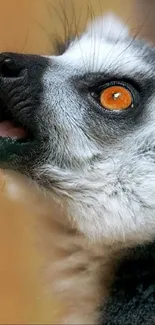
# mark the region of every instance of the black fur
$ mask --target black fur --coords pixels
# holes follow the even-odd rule
[[[43,90],[42,80],[44,73],[49,65],[49,60],[48,58],[35,55],[25,55],[13,53],[0,53],[0,105],[1,107],[0,120],[11,120],[15,123],[24,127],[28,132],[31,138],[31,142],[22,146],[22,151],[18,146],[16,150],[7,148],[9,158],[6,160],[6,155],[2,155],[2,146],[3,148],[2,137],[0,140],[1,156],[0,155],[1,168],[8,168],[8,164],[12,164],[12,168],[16,169],[20,165],[23,170],[28,168],[30,168],[35,161],[36,165],[40,158],[40,154],[42,146],[45,147],[43,143],[44,139],[43,132],[40,132],[39,129],[36,116],[41,109],[41,105]]]
[[[134,249],[127,251],[125,256],[122,261],[120,261],[115,275],[115,279],[110,291],[109,297],[105,305],[105,300],[104,302],[104,307],[102,311],[102,315],[101,319],[100,324],[105,325],[155,325],[155,242],[144,246],[140,246]]]

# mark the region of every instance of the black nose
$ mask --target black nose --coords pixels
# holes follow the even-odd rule
[[[0,77],[9,78],[18,78],[21,70],[21,67],[19,67],[13,58],[8,56],[3,56],[5,57],[1,58],[0,63]]]

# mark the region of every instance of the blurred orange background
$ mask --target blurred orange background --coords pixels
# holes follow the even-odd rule
[[[15,196],[16,189],[9,180],[9,177],[2,170],[0,181],[0,324],[36,324],[34,323],[46,324],[55,322],[61,309],[57,304],[53,296],[46,296],[42,282],[40,272],[42,265],[42,257],[35,245],[35,223],[37,223],[37,213],[32,212],[32,207],[28,198],[24,200]],[[86,22],[88,7],[83,0],[52,0],[0,0],[0,47],[1,51],[11,51],[15,52],[48,54],[52,53],[52,36],[56,34],[63,38],[64,34],[64,27],[62,22],[66,14],[70,22],[75,12],[78,18],[82,15],[79,26],[79,30],[83,28]],[[102,11],[114,11],[125,19],[132,27],[134,17],[131,0],[126,1],[116,0],[88,0],[87,3],[93,10],[95,15],[100,15]]]

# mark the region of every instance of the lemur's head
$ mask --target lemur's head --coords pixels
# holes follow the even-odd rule
[[[38,183],[56,193],[60,199],[68,204],[68,214],[74,218],[80,231],[85,233],[93,239],[102,239],[107,241],[140,239],[142,237],[146,239],[155,234],[155,64],[155,49],[148,46],[143,42],[132,39],[128,34],[128,30],[117,19],[110,15],[96,21],[79,37],[74,39],[62,55],[47,57],[4,53],[0,54],[0,94],[1,112],[0,135],[1,153],[0,158],[2,167],[19,170],[32,178]]]

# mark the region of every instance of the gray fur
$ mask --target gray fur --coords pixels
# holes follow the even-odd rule
[[[130,38],[125,27],[112,16],[101,19],[88,29],[79,39],[75,39],[61,56],[53,56],[48,58],[48,65],[42,78],[43,90],[41,101],[41,106],[36,113],[39,134],[47,138],[44,148],[41,153],[37,164],[31,165],[29,172],[35,180],[52,190],[60,201],[67,203],[68,215],[77,225],[79,230],[93,240],[101,240],[108,243],[119,242],[138,242],[151,239],[155,233],[155,97],[154,93],[155,87],[155,50],[144,43]],[[101,80],[103,85],[108,80],[122,80],[126,78],[139,85],[136,91],[136,97],[134,107],[129,112],[117,113],[108,112],[101,108],[97,102],[92,96],[90,89],[92,84]]]

